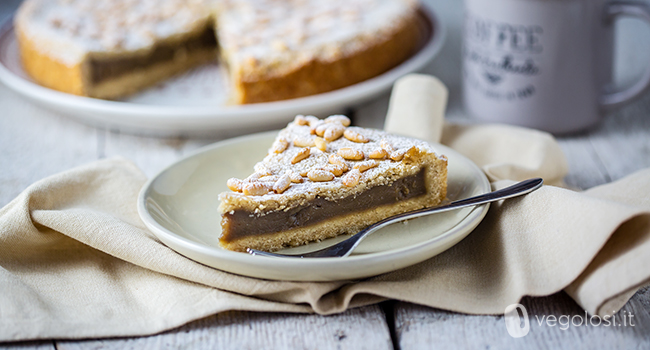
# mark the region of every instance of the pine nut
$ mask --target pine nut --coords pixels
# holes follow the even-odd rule
[[[331,154],[329,157],[329,163],[332,164],[345,164],[345,161],[343,157],[342,157],[337,154]]]
[[[309,123],[307,119],[304,115],[297,115],[294,120],[294,122],[295,124],[303,126],[304,125],[308,125]]]
[[[385,159],[388,155],[388,153],[385,149],[381,148],[380,148],[373,151],[369,154],[369,158],[374,159]]]
[[[282,193],[290,187],[292,182],[290,177],[287,173],[277,180],[273,186],[273,190],[277,193],[280,194]]]
[[[241,192],[242,190],[243,181],[241,179],[235,178],[232,178],[228,179],[226,184],[229,189],[235,192]]]
[[[378,162],[374,160],[370,160],[368,161],[360,162],[355,164],[352,168],[357,169],[361,172],[365,172],[367,170],[378,166]]]
[[[325,170],[319,169],[313,169],[308,172],[307,176],[311,181],[318,182],[324,182],[333,180],[335,176],[330,172]]]
[[[287,170],[286,174],[290,177],[291,182],[296,183],[302,183],[303,181],[302,176],[299,176],[301,175],[290,170]]]
[[[290,163],[295,164],[308,157],[309,157],[310,153],[310,148],[308,147],[304,147],[306,148],[302,148],[292,159]]]
[[[388,154],[390,154],[395,151],[394,147],[387,141],[384,139],[382,139],[379,146],[388,152]]]
[[[370,140],[360,133],[350,129],[346,129],[344,132],[344,137],[349,140],[353,142],[362,143],[366,143]]]
[[[322,168],[324,170],[328,171],[332,173],[336,176],[340,176],[345,172],[349,170],[348,166],[344,164],[329,164]]]
[[[338,155],[347,160],[360,160],[364,159],[364,154],[361,150],[350,148],[342,148],[337,151]]]
[[[342,178],[342,182],[344,186],[349,187],[353,187],[355,186],[359,183],[361,175],[359,169],[354,169],[349,172]]]
[[[314,140],[315,146],[320,150],[324,152],[327,150],[327,140],[326,142],[323,138],[317,137]]]
[[[326,123],[338,123],[346,127],[350,125],[351,123],[350,119],[347,117],[343,115],[334,115],[327,117],[325,120]]]
[[[293,142],[294,146],[299,147],[310,147],[314,146],[314,141],[312,138],[302,137],[296,137]]]
[[[285,151],[288,147],[289,146],[289,142],[287,140],[283,139],[277,139],[273,144],[271,148],[271,151],[275,153],[281,153]]]
[[[246,195],[259,196],[267,194],[271,190],[271,186],[269,184],[261,182],[251,182],[249,183],[245,183],[242,188],[244,194]]]
[[[343,136],[345,131],[345,127],[340,124],[329,124],[324,133],[323,138],[328,141],[331,142],[336,140]]]

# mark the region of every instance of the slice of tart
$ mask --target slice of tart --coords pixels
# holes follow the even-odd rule
[[[22,4],[16,16],[15,25],[23,67],[32,78],[45,87],[73,94],[99,98],[113,99],[132,94],[191,68],[216,59],[217,41],[213,26],[213,15],[209,9],[207,0],[194,1],[176,0],[154,1],[117,0],[105,1],[81,0],[28,0]]]
[[[346,234],[352,234],[384,218],[416,209],[438,205],[446,196],[447,158],[436,154],[428,143],[415,139],[393,135],[377,130],[349,126],[351,121],[343,115],[334,115],[323,120],[310,116],[299,116],[279,133],[265,158],[254,166],[254,173],[245,179],[229,179],[227,185],[233,191],[220,194],[220,210],[222,214],[220,244],[228,250],[244,251],[248,248],[271,251]]]

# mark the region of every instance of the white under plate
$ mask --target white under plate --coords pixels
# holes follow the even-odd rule
[[[412,265],[439,254],[457,243],[469,234],[480,222],[487,212],[488,206],[469,208],[428,216],[389,226],[378,231],[364,240],[351,256],[343,258],[318,258],[304,259],[263,257],[225,250],[219,247],[218,238],[221,233],[218,194],[227,191],[226,182],[229,177],[245,178],[256,163],[264,157],[278,132],[266,132],[237,138],[217,143],[199,150],[165,169],[153,178],[143,187],[138,200],[138,211],[144,223],[163,243],[186,257],[211,267],[242,275],[266,279],[304,281],[326,281],[364,278],[392,271]],[[490,184],[481,170],[468,159],[444,145],[434,144],[435,152],[448,156],[448,200],[456,200],[490,192]],[[289,253],[316,250],[339,241],[350,236],[344,236],[281,251]]]
[[[161,134],[171,134],[237,130],[278,126],[290,121],[296,114],[312,114],[320,116],[343,112],[346,108],[359,104],[388,90],[397,79],[406,74],[420,70],[438,53],[444,41],[445,29],[430,7],[424,4],[421,9],[423,28],[428,34],[419,51],[403,63],[381,75],[351,86],[323,94],[283,101],[236,106],[226,106],[227,83],[217,63],[203,66],[122,101],[111,101],[71,95],[43,87],[34,82],[24,71],[20,62],[19,51],[11,19],[0,28],[0,81],[20,94],[47,108],[90,124],[130,132],[145,132]]]

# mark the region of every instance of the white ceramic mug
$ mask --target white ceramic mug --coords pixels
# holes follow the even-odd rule
[[[597,124],[606,108],[623,104],[644,92],[650,83],[650,68],[646,71],[634,85],[622,91],[610,92],[612,80],[613,22],[618,16],[635,16],[650,23],[650,11],[645,4],[602,0],[465,0],[465,21],[463,51],[463,98],[466,111],[480,120],[527,126],[555,133],[575,132]]]

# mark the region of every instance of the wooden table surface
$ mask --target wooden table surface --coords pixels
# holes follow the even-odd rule
[[[531,332],[525,337],[517,339],[508,336],[502,316],[471,316],[396,301],[350,310],[344,313],[330,316],[244,312],[227,312],[209,317],[159,335],[133,338],[73,341],[59,340],[0,344],[0,349],[85,349],[164,348],[168,349],[195,348],[207,349],[218,348],[310,348],[329,349],[352,348],[382,349],[453,348],[459,347],[476,348],[650,348],[650,288],[641,289],[628,303],[621,312],[634,315],[635,326],[622,327],[570,327],[566,329],[537,324],[534,317],[546,315],[583,315],[584,311],[564,292],[544,297],[527,297],[522,302],[531,316]],[[0,84],[0,206],[4,206],[30,184],[42,178],[95,160],[118,155],[131,159],[149,176],[195,149],[219,140],[215,137],[182,137],[162,138],[132,135],[113,130],[83,125],[66,117],[35,106]],[[586,132],[557,138],[570,162],[570,172],[565,181],[573,187],[584,189],[616,180],[642,168],[650,167],[650,93],[642,98],[607,116],[599,126]],[[443,52],[424,71],[440,77],[450,88],[448,119],[470,121],[459,106],[460,44],[461,2],[457,0],[438,0],[433,4],[450,29]],[[618,82],[632,81],[646,62],[650,62],[650,29],[631,20],[620,25],[616,71]],[[357,125],[382,128],[388,102],[388,93],[374,100],[350,110]],[[0,4],[0,19],[5,18],[14,11],[20,1],[2,0]]]

